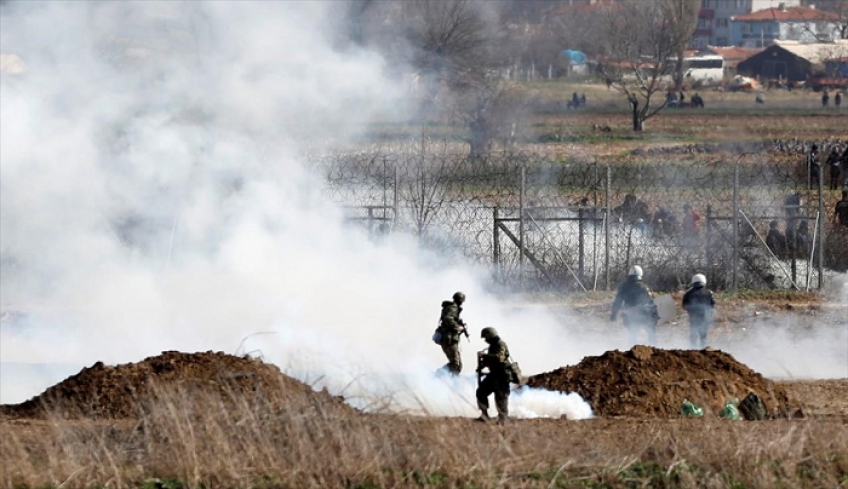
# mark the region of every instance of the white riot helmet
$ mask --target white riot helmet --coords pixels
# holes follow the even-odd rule
[[[630,268],[628,275],[631,276],[636,276],[638,280],[639,279],[642,279],[643,273],[642,267],[638,265],[635,265]]]
[[[706,286],[707,281],[705,275],[701,274],[697,274],[692,277],[690,286],[700,285],[702,286]]]

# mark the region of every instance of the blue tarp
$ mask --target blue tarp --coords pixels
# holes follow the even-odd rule
[[[569,58],[572,65],[579,65],[586,64],[587,58],[585,53],[579,51],[571,50],[563,50],[562,55]]]

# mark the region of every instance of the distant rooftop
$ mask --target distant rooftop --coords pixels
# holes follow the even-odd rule
[[[808,7],[787,7],[785,8],[771,8],[758,11],[747,14],[733,16],[731,20],[744,22],[757,21],[775,21],[779,22],[800,21],[837,21],[841,20],[841,16],[835,13],[823,11]]]

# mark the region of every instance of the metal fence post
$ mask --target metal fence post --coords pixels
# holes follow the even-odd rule
[[[398,168],[398,161],[395,157],[393,164],[393,224],[392,229],[396,226],[398,222],[399,189]]]
[[[524,282],[524,267],[525,255],[524,251],[525,241],[525,228],[524,224],[525,218],[525,197],[526,175],[526,166],[522,163],[520,174],[519,212],[519,288],[523,290]]]
[[[712,213],[712,205],[708,203],[706,211],[706,248],[705,252],[706,264],[706,268],[710,274],[712,271],[712,222],[713,218]]]
[[[605,253],[605,289],[609,291],[611,286],[610,277],[610,221],[611,217],[610,208],[610,192],[612,180],[611,168],[608,162],[606,168],[605,196],[604,225]]]
[[[499,219],[499,209],[496,205],[493,210],[493,261],[495,280],[496,282],[500,280],[501,276],[500,271],[500,242]]]
[[[818,182],[819,206],[819,215],[820,217],[818,222],[819,246],[819,251],[817,263],[818,273],[818,287],[821,291],[824,285],[824,278],[823,274],[824,262],[824,225],[825,218],[824,207],[824,194],[822,172],[820,168]]]
[[[732,269],[731,286],[732,290],[736,291],[738,287],[737,277],[738,273],[739,247],[739,203],[738,198],[739,176],[739,163],[737,160],[734,165],[733,176],[733,232],[732,255]]]
[[[578,210],[578,276],[581,282],[584,282],[585,278],[584,273],[585,270],[584,265],[585,256],[584,243],[585,234],[584,229],[584,210],[582,206]]]

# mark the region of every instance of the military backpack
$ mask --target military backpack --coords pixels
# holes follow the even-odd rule
[[[506,364],[506,373],[509,379],[509,382],[519,385],[522,385],[523,381],[522,377],[522,373],[518,362],[512,362],[510,357]]]
[[[761,398],[756,393],[750,392],[739,404],[738,409],[746,421],[747,420],[763,420],[768,419],[768,413],[765,405]]]

